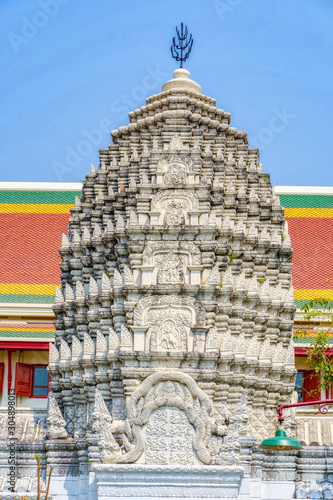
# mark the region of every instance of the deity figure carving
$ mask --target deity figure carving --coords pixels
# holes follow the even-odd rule
[[[166,190],[160,191],[152,196],[151,203],[151,211],[159,213],[161,216],[158,224],[175,225],[179,225],[187,223],[185,219],[187,216],[189,211],[192,210],[199,211],[199,200],[197,194],[181,189],[168,189]]]
[[[158,348],[164,350],[174,350],[179,348],[179,332],[175,324],[172,320],[166,320],[158,332]]]
[[[164,177],[164,183],[169,185],[172,184],[185,184],[186,182],[186,172],[185,167],[183,164],[179,163],[171,163]]]
[[[157,254],[155,258],[155,261],[159,268],[158,283],[180,283],[184,282],[184,268],[185,260],[184,256],[175,252],[171,250],[169,253]]]
[[[185,206],[184,207],[184,202],[180,201],[172,200],[173,201],[169,202],[166,208],[166,215],[164,221],[166,225],[180,225],[185,223],[184,210],[185,209],[189,207]]]
[[[191,325],[191,314],[185,310],[176,310],[169,307],[168,309],[156,310],[151,310],[148,315],[148,321],[151,326],[150,341],[150,349],[154,351],[156,350],[160,351],[173,350],[186,350],[187,346],[187,334]]]

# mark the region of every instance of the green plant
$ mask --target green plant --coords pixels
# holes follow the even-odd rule
[[[231,261],[235,259],[236,257],[235,253],[233,252],[231,252],[228,256],[230,260]]]
[[[264,177],[263,180],[263,182],[267,182],[269,179],[269,177]]]
[[[328,299],[319,298],[312,300],[306,301],[301,308],[304,313],[303,321],[310,324],[298,328],[294,336],[295,339],[303,337],[311,338],[311,342],[306,352],[308,365],[314,372],[313,376],[319,377],[318,389],[321,390],[329,389],[333,384],[333,358],[328,351],[328,349],[333,339],[333,301]]]
[[[264,278],[260,278],[259,280],[258,278],[258,282],[261,284],[265,283],[264,282]]]

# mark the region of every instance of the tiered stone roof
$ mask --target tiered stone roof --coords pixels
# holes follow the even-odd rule
[[[83,440],[92,461],[164,463],[223,463],[239,455],[241,439],[272,434],[276,410],[293,392],[294,358],[291,336],[295,308],[291,280],[291,245],[280,202],[271,185],[269,175],[262,172],[258,150],[249,148],[246,132],[230,127],[230,114],[216,108],[215,100],[202,95],[191,83],[180,86],[176,78],[174,87],[148,99],[146,106],[131,112],[129,125],[112,132],[113,144],[100,151],[100,169],[92,168],[85,181],[81,199],[77,198],[71,212],[68,235],[64,235],[61,248],[62,290],[56,292],[56,345],[50,350],[50,367],[54,396],[65,416],[69,434]],[[170,445],[166,454],[151,440],[164,419],[177,419],[180,434],[194,433],[193,441],[186,439],[178,452]],[[57,437],[56,425],[51,425],[50,437]],[[62,438],[63,426],[55,416],[52,422],[58,422]]]

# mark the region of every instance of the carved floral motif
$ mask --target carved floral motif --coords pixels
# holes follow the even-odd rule
[[[192,443],[194,432],[194,428],[189,422],[185,412],[173,407],[164,407],[152,412],[149,420],[144,429],[146,441],[145,463],[150,464],[193,464],[196,462]]]
[[[175,311],[180,310],[188,311],[191,315],[191,324],[204,326],[205,322],[205,311],[202,304],[194,298],[192,297],[180,295],[172,295],[154,296],[150,295],[140,299],[134,311],[134,324],[138,326],[143,325],[149,325],[149,320],[147,316],[150,310],[150,309],[165,310],[169,307],[174,309]]]
[[[198,210],[199,206],[199,203],[197,195],[191,192],[183,190],[169,190],[165,191],[161,191],[152,197],[151,204],[151,211],[162,213],[163,217],[162,219],[165,224],[170,225],[175,225],[184,224],[185,218],[190,210]]]
[[[180,253],[185,253],[188,257],[190,264],[201,265],[201,253],[197,245],[190,241],[164,241],[162,242],[148,242],[145,247],[142,258],[143,265],[154,265],[156,262],[156,257],[158,257],[159,253],[166,252]]]

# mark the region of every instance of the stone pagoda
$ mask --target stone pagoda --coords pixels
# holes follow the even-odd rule
[[[49,370],[52,378],[47,423],[47,461],[56,468],[53,482],[66,490],[68,498],[167,497],[210,498],[267,498],[253,493],[253,484],[269,483],[265,471],[274,465],[277,456],[260,450],[257,445],[276,431],[277,408],[292,397],[295,376],[292,330],[295,309],[291,279],[292,250],[283,212],[267,174],[263,172],[258,150],[249,148],[247,134],[230,126],[230,114],[216,107],[216,100],[204,95],[185,69],[178,69],[158,94],[147,99],[145,106],[130,112],[128,125],[112,131],[112,145],[100,151],[100,166],[86,175],[81,197],[72,208],[68,234],[63,236],[61,254],[62,290],[56,289],[56,344],[51,346]],[[276,467],[284,470],[273,478],[278,492],[291,482],[288,472],[296,458],[285,452]]]

